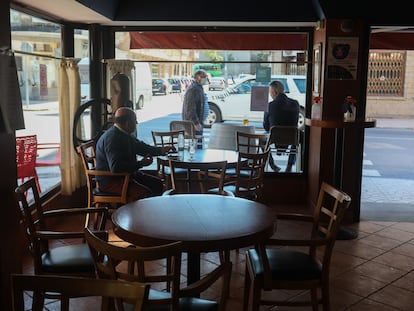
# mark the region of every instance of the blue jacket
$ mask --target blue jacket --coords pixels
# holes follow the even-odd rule
[[[297,100],[287,97],[286,94],[278,94],[275,99],[268,104],[268,112],[265,112],[264,115],[263,126],[266,131],[269,131],[272,126],[277,125],[291,126],[297,125],[299,116],[299,103]]]

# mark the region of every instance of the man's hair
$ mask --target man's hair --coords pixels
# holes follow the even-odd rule
[[[280,81],[276,80],[275,80],[270,83],[270,87],[271,87],[279,94],[284,93],[284,87],[283,85]]]
[[[207,72],[205,70],[201,69],[199,70],[198,70],[194,73],[194,77],[195,79],[198,75],[202,75],[207,76]]]

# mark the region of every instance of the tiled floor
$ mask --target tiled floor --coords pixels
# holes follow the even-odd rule
[[[414,223],[406,222],[368,221],[364,220],[351,226],[359,231],[358,239],[350,240],[340,240],[336,242],[331,267],[331,310],[414,310]],[[242,310],[242,304],[244,273],[244,248],[238,252],[232,251],[233,271],[231,283],[231,296],[228,302],[227,310],[232,311]],[[217,254],[205,254],[202,258],[202,273],[217,264]],[[301,230],[296,227],[290,227],[278,222],[277,234],[287,234],[292,233],[296,235],[301,235]],[[90,303],[82,303],[76,306],[76,311],[95,310]],[[32,269],[30,259],[25,258],[24,272],[30,273]],[[291,294],[285,291],[277,293],[283,295],[288,299],[302,294],[297,291]],[[207,298],[217,298],[218,293],[214,288],[207,291]],[[48,310],[56,310],[56,302],[48,305]],[[287,310],[284,308],[268,308],[262,307],[261,310]],[[291,308],[288,310],[308,310],[311,308]],[[110,239],[114,240],[118,238],[112,235]]]

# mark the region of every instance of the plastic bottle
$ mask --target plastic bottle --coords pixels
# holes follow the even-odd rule
[[[184,157],[184,136],[181,132],[179,135],[178,133],[178,155],[179,159],[183,159]]]
[[[317,120],[321,120],[321,104],[318,102],[317,102],[312,105],[311,114],[311,118]]]

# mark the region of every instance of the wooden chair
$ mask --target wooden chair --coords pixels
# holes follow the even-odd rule
[[[170,159],[169,162],[171,173],[171,184],[172,188],[165,191],[162,195],[168,195],[182,193],[199,193],[214,194],[234,196],[235,195],[231,192],[223,190],[224,184],[224,179],[227,165],[227,161],[211,162],[184,162]]]
[[[295,154],[297,157],[301,155],[300,147],[299,130],[296,126],[272,126],[270,129],[269,134],[266,145],[266,148],[271,150],[269,157],[271,157],[274,152],[276,155],[285,154],[291,155]],[[296,159],[296,170],[299,171],[301,170],[301,159]]]
[[[183,130],[185,131],[185,139],[195,139],[203,141],[205,136],[201,135],[196,135],[196,132],[195,127],[193,122],[188,120],[173,120],[169,122],[169,127],[170,131]]]
[[[111,207],[127,203],[127,191],[130,178],[130,174],[126,172],[124,173],[114,173],[107,171],[94,170],[96,165],[95,142],[92,140],[81,144],[77,148],[78,153],[79,153],[86,177],[88,193],[88,207],[98,207],[103,205]],[[99,184],[97,180],[97,176],[104,176],[112,178],[123,178],[123,184],[121,193],[114,193],[102,191],[99,188]]]
[[[151,131],[153,139],[154,146],[159,147],[163,147],[170,146],[174,148],[173,150],[178,150],[178,137],[181,132],[185,136],[185,132],[181,129],[182,130],[162,131]],[[165,162],[158,158],[157,159],[157,172],[159,177],[163,180],[164,184],[164,189],[169,189],[171,185],[171,175],[169,166],[165,165]]]
[[[267,148],[266,143],[267,145],[267,134],[262,134],[237,131],[236,134],[236,150],[239,152],[256,154],[257,153],[263,153]],[[238,176],[237,169],[231,168],[226,171],[225,181],[225,185],[231,184],[235,184],[237,180]],[[238,173],[243,173],[243,169],[242,171]]]
[[[122,282],[111,280],[104,280],[92,278],[52,276],[26,275],[22,274],[11,274],[13,311],[26,311],[24,303],[24,292],[29,291],[37,291],[58,293],[62,297],[69,301],[73,298],[102,297],[101,310],[106,311],[112,310],[110,303],[111,299],[116,298],[128,301],[134,305],[134,311],[141,311],[148,297],[150,285],[134,282]],[[69,308],[64,306],[60,307],[62,311],[69,311]],[[89,300],[84,303],[91,302]]]
[[[291,214],[277,214],[278,222],[282,219],[307,222],[312,225],[310,236],[303,239],[271,239],[264,245],[258,245],[255,249],[247,250],[246,255],[245,286],[243,311],[247,311],[251,300],[252,310],[257,311],[260,305],[285,306],[312,306],[312,310],[318,310],[318,304],[322,304],[324,310],[330,310],[329,293],[329,274],[331,258],[339,227],[352,199],[345,193],[324,182],[322,182],[317,202],[313,215]],[[287,290],[306,290],[310,291],[310,299],[276,300],[278,295],[262,297],[262,290],[269,291],[276,289]]]
[[[41,191],[38,176],[36,170],[37,145],[37,135],[29,135],[25,136],[16,137],[16,153],[17,175],[17,179],[22,183],[31,178],[34,178],[38,189]]]
[[[265,134],[250,133],[238,131],[236,133],[236,141],[237,151],[245,153],[261,153],[265,150],[267,149],[267,135]]]
[[[147,305],[152,311],[163,310],[224,310],[225,302],[225,297],[223,297],[219,304],[215,301],[197,298],[197,295],[204,291],[214,284],[221,275],[227,279],[222,282],[229,282],[230,276],[229,263],[220,266],[213,271],[206,275],[203,279],[184,288],[180,288],[181,266],[182,253],[184,249],[182,242],[174,242],[169,244],[152,247],[137,248],[133,246],[129,247],[120,247],[116,245],[108,243],[97,236],[87,229],[85,231],[86,239],[94,258],[97,274],[99,278],[130,281],[131,282],[138,282],[151,284],[151,288]],[[123,305],[118,302],[118,310],[123,310]],[[165,306],[170,304],[170,308]],[[156,267],[154,270],[154,263]]]
[[[264,185],[264,171],[268,158],[269,150],[258,153],[249,153],[239,152],[238,156],[238,160],[235,177],[232,182],[228,183],[224,186],[224,190],[230,191],[235,194],[235,196],[253,200],[257,200],[261,198],[262,192]]]
[[[84,227],[88,226],[99,232],[99,234],[106,238],[107,234],[105,228],[108,212],[107,208],[98,208],[94,209],[86,208],[69,208],[44,211],[40,199],[35,179],[31,178],[14,190],[19,207],[19,215],[28,243],[29,251],[33,259],[34,267],[34,274],[39,275],[53,274],[75,276],[86,276],[91,277],[95,276],[95,272],[93,260],[87,245],[84,240]],[[68,219],[79,219],[79,226],[69,231],[63,231],[61,227],[53,226],[59,222],[70,220]],[[36,292],[33,301],[33,309],[42,308],[45,296],[41,292]],[[29,205],[26,195],[29,191],[34,200],[33,206]],[[94,222],[90,221],[87,224],[88,215],[94,215]],[[69,240],[71,244],[61,243],[66,240]]]

